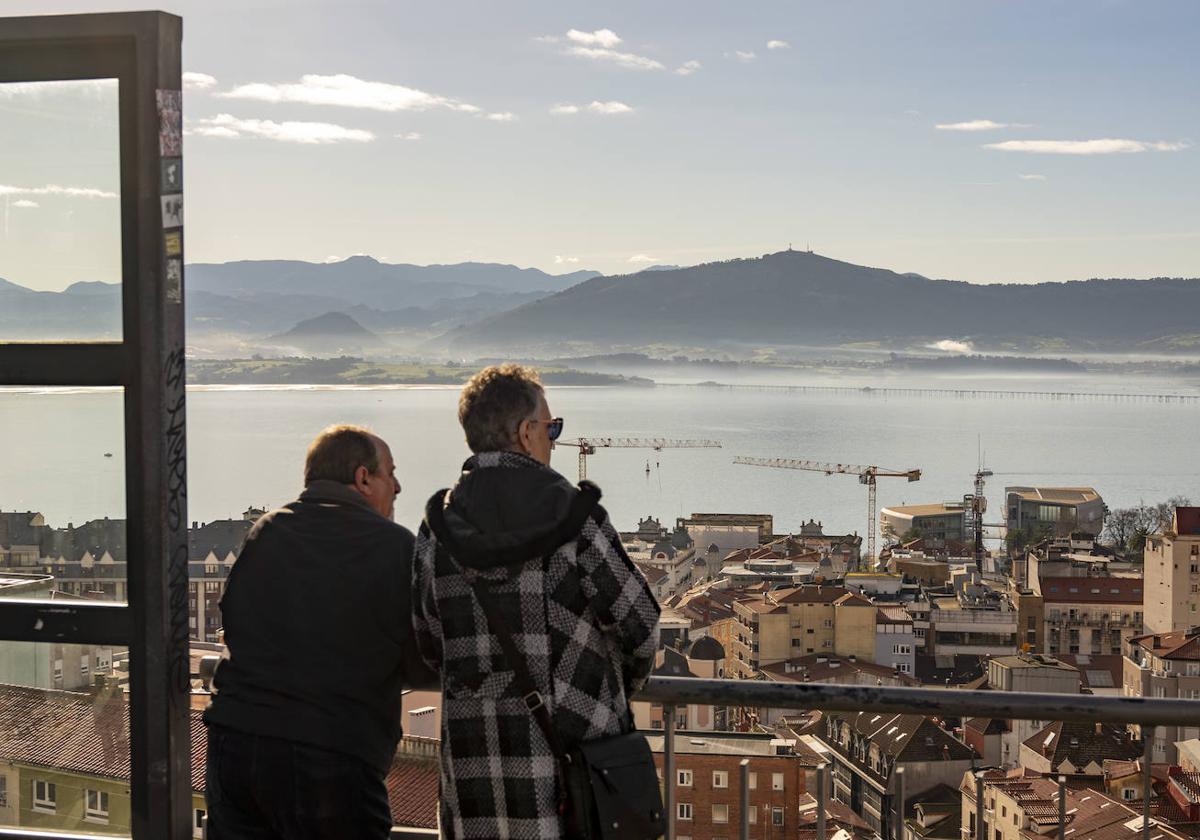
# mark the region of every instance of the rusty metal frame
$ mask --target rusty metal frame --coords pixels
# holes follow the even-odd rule
[[[115,386],[124,388],[128,605],[0,602],[0,639],[45,642],[125,644],[130,648],[131,827],[134,839],[191,838],[191,809],[187,591],[186,440],[184,421],[184,328],[181,253],[173,286],[169,286],[161,195],[160,101],[174,106],[181,90],[182,19],[160,12],[0,18],[0,82],[33,82],[104,78],[118,79],[122,301],[122,341],[0,344],[0,385]],[[53,836],[35,832],[4,830],[0,836]]]

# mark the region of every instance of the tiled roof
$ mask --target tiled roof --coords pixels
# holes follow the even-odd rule
[[[890,667],[860,660],[851,661],[847,658],[814,653],[765,666],[760,669],[768,679],[777,681],[816,682],[836,682],[861,674],[867,676],[872,685],[876,679],[888,678],[890,682],[914,686],[918,684],[916,680]]]
[[[1172,660],[1200,660],[1200,633],[1191,634],[1187,631],[1175,631],[1170,633],[1150,634],[1134,637],[1130,641],[1159,657]]]
[[[1091,655],[1085,654],[1055,654],[1056,658],[1078,670],[1083,688],[1097,689],[1102,688],[1120,688],[1123,684],[1123,656],[1119,654]]]
[[[1141,605],[1143,601],[1143,582],[1141,578],[1095,577],[1042,577],[1039,582],[1044,603],[1091,603]]]
[[[1069,760],[1075,768],[1082,769],[1092,762],[1100,764],[1106,759],[1136,759],[1142,755],[1142,746],[1130,740],[1126,729],[1110,724],[1056,721],[1050,724],[1023,742],[1025,746],[1042,756],[1049,758],[1051,770],[1056,770],[1063,761]]]
[[[97,692],[93,694],[5,685],[0,685],[0,758],[13,762],[66,770],[88,775],[128,780],[130,776],[129,720],[128,704],[122,692]],[[198,711],[190,711],[192,790],[203,793],[206,733]]]
[[[794,604],[805,603],[822,603],[826,604],[833,603],[848,593],[846,588],[838,586],[799,586],[778,597],[780,603]]]
[[[642,573],[649,585],[654,586],[667,576],[666,572],[659,568],[649,565],[634,562],[634,564]]]
[[[873,607],[874,605],[872,601],[856,593],[847,593],[839,598],[834,602],[836,606],[864,606]]]
[[[394,825],[417,828],[435,829],[437,825],[439,786],[439,766],[435,757],[405,753],[402,747],[395,756],[386,779],[390,808]]]

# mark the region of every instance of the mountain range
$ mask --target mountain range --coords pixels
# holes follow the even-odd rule
[[[590,278],[573,287],[451,331],[444,339],[454,348],[476,352],[515,351],[561,355],[565,347],[592,352],[666,344],[700,347],[728,345],[859,346],[903,346],[943,338],[967,339],[982,347],[1029,350],[1048,345],[1063,349],[1200,349],[1200,279],[1163,278],[1146,280],[1113,279],[1031,284],[972,284],[855,265],[808,252],[784,251],[753,259],[738,259],[677,269]]]
[[[337,262],[259,261],[188,265],[186,277],[189,345],[205,353],[242,353],[279,344],[298,323],[340,312],[373,337],[367,344],[397,352],[558,356],[670,346],[696,348],[768,346],[845,347],[903,349],[951,338],[982,351],[1033,352],[1082,350],[1196,353],[1200,348],[1200,279],[1096,279],[1058,283],[978,285],[850,264],[808,252],[790,251],[686,267],[657,266],[628,275],[602,276],[590,270],[558,275],[508,265],[479,263],[425,266],[384,264],[365,256]],[[61,292],[38,292],[0,279],[0,340],[112,339],[120,335],[120,291],[116,285],[81,281]]]

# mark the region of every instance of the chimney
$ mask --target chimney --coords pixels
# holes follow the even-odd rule
[[[434,739],[439,737],[436,724],[436,707],[431,706],[409,710],[408,721],[404,731],[407,736]]]
[[[1103,729],[1102,724],[1099,720],[1095,724],[1095,733],[1098,737],[1103,734]]]

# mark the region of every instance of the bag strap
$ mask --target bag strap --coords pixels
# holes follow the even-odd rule
[[[444,507],[450,490],[443,490],[431,497],[426,508],[426,521],[439,546],[460,569],[470,585],[484,613],[490,630],[495,635],[503,653],[514,673],[514,681],[528,710],[541,731],[555,757],[561,762],[570,760],[528,667],[527,660],[518,648],[487,590],[488,584],[476,569],[461,566],[455,557],[458,544],[444,524]],[[506,562],[497,565],[509,566],[519,565],[556,549],[579,531],[599,502],[599,488],[589,482],[582,482],[566,518],[552,533],[530,543],[507,550]]]

